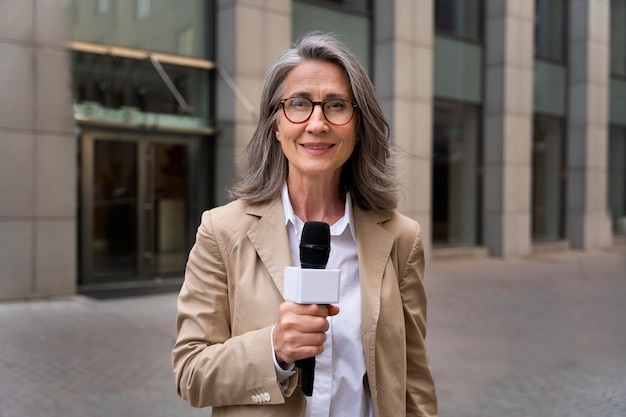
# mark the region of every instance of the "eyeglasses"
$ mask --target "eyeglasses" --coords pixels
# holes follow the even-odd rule
[[[345,99],[331,99],[323,101],[313,101],[305,97],[292,97],[280,100],[285,117],[291,122],[297,124],[306,122],[312,114],[316,105],[320,105],[325,118],[330,123],[337,126],[345,125],[350,122],[358,105]]]

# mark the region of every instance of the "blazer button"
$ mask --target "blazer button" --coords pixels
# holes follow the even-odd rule
[[[271,398],[269,393],[266,392],[262,394],[256,394],[251,396],[251,398],[253,402],[258,404],[259,403],[269,402]]]

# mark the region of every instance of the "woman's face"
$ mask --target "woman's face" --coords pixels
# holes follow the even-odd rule
[[[356,134],[357,118],[355,114],[346,125],[337,126],[327,121],[320,105],[315,105],[313,112],[308,120],[302,123],[293,123],[286,118],[281,105],[275,129],[276,136],[289,163],[289,177],[318,177],[315,179],[339,180],[342,166],[348,159],[352,153],[356,143]],[[314,102],[337,98],[354,101],[348,79],[340,66],[332,63],[307,60],[298,65],[287,75],[281,98],[304,97]]]

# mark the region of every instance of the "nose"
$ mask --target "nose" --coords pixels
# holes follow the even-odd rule
[[[313,103],[313,110],[307,124],[307,130],[313,133],[328,131],[328,123],[325,116],[323,112],[322,103]]]

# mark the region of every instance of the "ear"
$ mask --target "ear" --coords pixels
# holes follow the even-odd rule
[[[279,127],[279,121],[278,119],[274,122],[273,127],[273,129],[277,140],[280,141],[281,141],[281,133]]]

